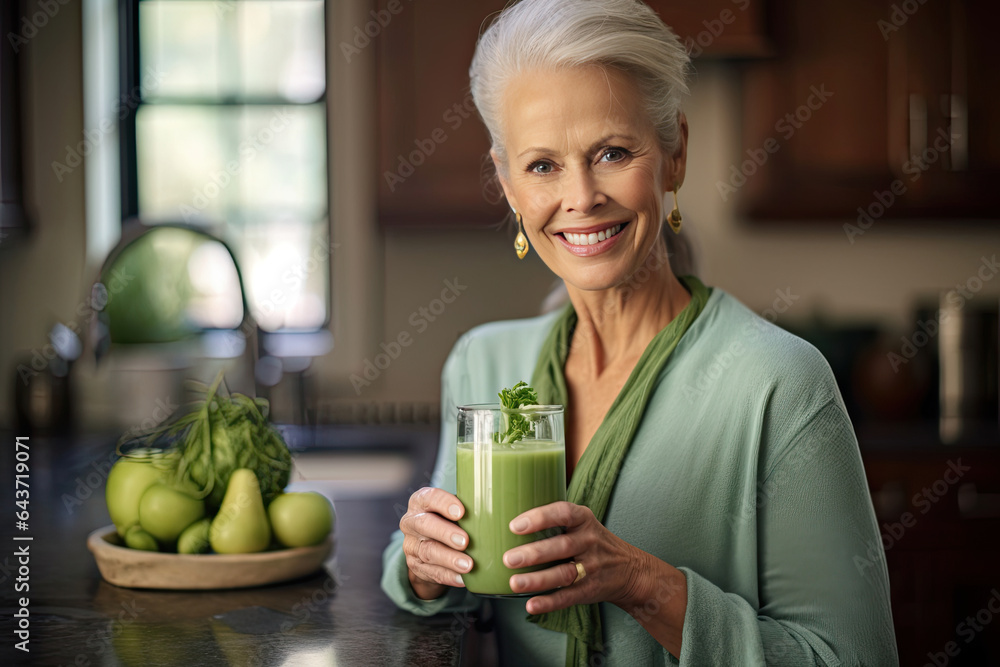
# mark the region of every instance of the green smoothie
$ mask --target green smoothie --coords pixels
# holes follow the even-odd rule
[[[459,443],[457,447],[457,495],[465,507],[465,517],[457,523],[469,534],[469,545],[466,551],[474,562],[472,571],[462,576],[469,592],[490,595],[515,595],[508,584],[513,574],[545,569],[546,565],[514,569],[507,568],[502,561],[503,554],[509,549],[555,534],[558,530],[541,532],[527,535],[516,535],[509,530],[509,523],[514,517],[530,509],[566,498],[565,444],[552,441],[529,440],[507,445],[484,446],[478,457],[472,443]]]

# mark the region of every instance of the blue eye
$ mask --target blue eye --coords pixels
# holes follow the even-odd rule
[[[527,171],[539,174],[546,174],[551,173],[552,169],[552,165],[550,163],[541,161],[531,163],[527,168]]]
[[[629,151],[623,148],[617,147],[610,147],[605,149],[601,156],[601,161],[612,162],[618,162],[625,159],[631,155]]]

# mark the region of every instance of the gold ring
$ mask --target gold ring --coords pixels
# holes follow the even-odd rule
[[[587,576],[586,570],[581,562],[574,562],[577,571],[577,575],[573,582],[574,584],[578,582]]]

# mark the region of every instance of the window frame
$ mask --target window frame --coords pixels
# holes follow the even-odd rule
[[[118,0],[118,88],[120,107],[118,148],[121,210],[121,227],[140,219],[137,120],[138,112],[143,106],[157,103],[143,99],[141,86],[142,72],[140,37],[140,5],[146,0]],[[210,108],[227,106],[246,107],[260,106],[273,107],[281,106],[302,107],[318,104],[323,104],[325,140],[322,153],[327,175],[325,182],[327,233],[331,243],[333,236],[333,206],[330,176],[332,170],[330,144],[331,131],[329,90],[331,77],[330,67],[330,36],[327,31],[330,8],[328,0],[322,0],[324,88],[322,94],[307,102],[294,101],[279,97],[247,96],[171,98],[168,104],[181,106]],[[333,288],[332,273],[327,265],[326,277],[325,319],[314,330],[319,331],[329,328],[333,314]],[[278,329],[269,333],[307,333],[310,329]],[[188,0],[194,2],[217,3],[218,0]],[[220,0],[225,4],[237,0]],[[225,243],[229,244],[228,239],[220,239]]]

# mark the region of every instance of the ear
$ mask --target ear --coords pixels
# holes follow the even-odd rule
[[[504,166],[493,149],[490,149],[490,155],[493,161],[497,176],[505,195],[509,205],[515,213],[519,210],[514,196],[508,180],[504,175]]]
[[[673,154],[667,156],[664,164],[663,181],[664,193],[672,191],[675,185],[679,187],[683,184],[686,174],[687,145],[689,130],[685,114],[683,112],[679,114],[678,129],[678,145]]]

